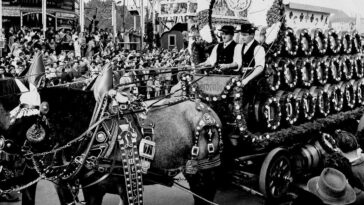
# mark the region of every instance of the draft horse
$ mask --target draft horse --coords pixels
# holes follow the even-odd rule
[[[2,126],[1,134],[5,143],[12,142],[11,148],[3,147],[2,153],[12,153],[28,163],[28,167],[35,168],[37,173],[64,184],[74,184],[78,182],[83,189],[84,198],[87,204],[101,204],[103,197],[106,193],[119,194],[125,205],[130,203],[130,195],[126,180],[127,172],[123,168],[123,151],[120,147],[122,143],[134,136],[138,146],[142,140],[143,135],[137,114],[138,110],[130,104],[123,106],[117,103],[116,110],[111,108],[115,101],[108,97],[106,101],[106,110],[108,119],[91,129],[90,122],[96,116],[93,111],[96,103],[91,92],[66,88],[45,88],[40,91],[42,100],[49,103],[49,111],[46,117],[33,116],[29,118],[20,119],[9,126],[7,117],[1,117]],[[144,184],[160,183],[166,185],[173,185],[173,178],[178,172],[182,171],[190,185],[191,191],[208,200],[212,201],[216,192],[215,175],[215,168],[220,165],[219,154],[222,149],[221,138],[221,123],[215,112],[210,109],[204,104],[186,100],[169,99],[159,103],[159,106],[150,109],[142,119],[153,125],[153,141],[155,145],[155,154],[147,174],[142,176]],[[35,127],[42,127],[43,137],[29,135],[29,130]],[[3,107],[4,116],[8,116],[9,108],[5,101],[0,101],[0,107]],[[98,138],[106,137],[99,134],[102,130],[105,132],[114,130],[117,135],[107,134],[105,142]],[[135,132],[129,135],[125,132],[120,132],[127,127]],[[202,200],[195,197],[195,204],[207,204]],[[14,165],[6,161],[5,165]],[[8,182],[15,183],[20,181],[15,180]],[[116,129],[112,127],[117,122]],[[215,123],[208,124],[208,120]],[[150,105],[154,102],[145,102]],[[122,140],[124,136],[129,137]],[[124,110],[120,112],[122,106]],[[129,118],[124,118],[127,114]]]

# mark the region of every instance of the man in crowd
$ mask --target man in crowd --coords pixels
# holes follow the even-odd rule
[[[226,25],[220,29],[222,36],[222,38],[223,42],[218,44],[214,47],[210,56],[206,61],[200,64],[200,65],[205,66],[217,66],[218,70],[219,70],[224,74],[239,74],[239,70],[241,66],[241,59],[239,51],[239,47],[235,46],[238,44],[233,40],[235,27]]]

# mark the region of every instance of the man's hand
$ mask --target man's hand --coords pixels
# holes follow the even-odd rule
[[[229,68],[230,66],[227,64],[219,64],[221,70],[225,70]]]

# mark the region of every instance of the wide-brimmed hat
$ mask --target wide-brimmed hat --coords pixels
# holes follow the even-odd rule
[[[354,203],[356,199],[356,195],[354,190],[348,183],[346,178],[344,174],[337,170],[333,168],[325,168],[321,173],[321,175],[310,179],[308,182],[307,186],[310,192],[314,194],[320,198],[324,203],[332,205],[342,205]]]
[[[236,32],[247,33],[254,33],[257,29],[253,24],[249,23],[243,23],[245,24],[241,24],[236,31]]]
[[[226,26],[222,26],[221,29],[218,30],[221,31],[227,34],[235,35],[234,34],[235,28],[233,26],[225,25]]]

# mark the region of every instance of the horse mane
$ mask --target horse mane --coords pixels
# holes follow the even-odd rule
[[[88,127],[93,113],[94,107],[96,103],[92,92],[78,89],[74,89],[65,87],[54,87],[52,88],[44,88],[40,90],[41,97],[42,101],[48,102],[50,110],[47,116],[50,126],[51,138],[55,138],[58,142],[62,144],[67,142],[77,137],[85,131],[86,131]]]

